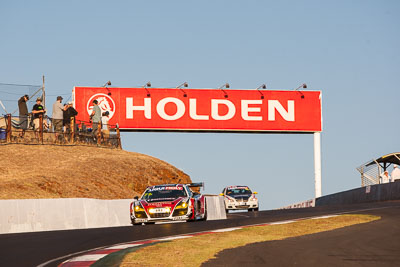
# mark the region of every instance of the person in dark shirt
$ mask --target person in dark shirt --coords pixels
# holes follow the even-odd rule
[[[32,111],[33,115],[33,119],[35,134],[36,138],[38,137],[37,134],[38,136],[37,132],[39,131],[40,127],[40,116],[44,117],[45,110],[41,103],[43,103],[42,102],[41,98],[37,98],[36,103],[33,107]]]
[[[24,95],[18,100],[19,116],[19,120],[20,126],[22,130],[19,136],[22,137],[24,137],[25,131],[27,129],[28,123],[28,110],[26,102],[29,100],[29,96],[28,95]]]
[[[63,114],[63,120],[65,128],[65,132],[68,133],[72,132],[71,131],[71,118],[74,118],[74,124],[73,126],[75,130],[75,116],[78,115],[78,112],[74,109],[72,101],[67,103],[66,108]]]

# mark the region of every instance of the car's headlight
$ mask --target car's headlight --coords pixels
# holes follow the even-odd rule
[[[135,209],[135,213],[136,212],[144,211],[144,208],[139,204],[135,204],[134,211]]]
[[[176,209],[187,209],[188,207],[188,203],[182,201],[182,202],[178,204],[175,208]]]

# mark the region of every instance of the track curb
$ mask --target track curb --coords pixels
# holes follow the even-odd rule
[[[250,227],[261,226],[277,225],[282,224],[287,224],[310,219],[322,219],[334,217],[341,215],[339,214],[330,214],[332,215],[327,215],[294,219],[274,222],[241,226],[235,227],[225,228],[209,231],[198,232],[196,233],[178,235],[174,236],[170,236],[157,239],[146,240],[116,244],[115,245],[93,250],[80,256],[74,257],[63,262],[57,267],[85,267],[90,266],[110,255],[114,253],[120,252],[124,250],[135,248],[139,248],[145,246],[153,245],[157,243],[169,241],[178,239],[189,238],[201,235],[210,234],[233,231]]]

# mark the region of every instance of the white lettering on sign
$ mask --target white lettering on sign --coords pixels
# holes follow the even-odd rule
[[[234,117],[236,110],[235,106],[231,101],[223,99],[211,99],[211,117],[215,120],[228,120]],[[219,112],[219,107],[220,105],[224,105],[228,108],[228,112],[224,115],[220,115]]]
[[[286,110],[278,100],[268,100],[268,120],[271,121],[275,121],[275,110],[281,115],[284,120],[289,121],[294,121],[295,119],[294,105],[294,101],[293,100],[289,100],[287,101],[288,105],[288,109],[286,112]]]
[[[185,105],[182,100],[175,98],[171,97],[167,97],[159,101],[157,105],[157,112],[160,117],[166,120],[176,120],[182,117],[185,113]],[[165,111],[165,105],[169,103],[173,103],[176,105],[177,109],[176,113],[173,115],[168,115]]]
[[[195,120],[209,120],[209,116],[207,115],[198,115],[197,112],[197,99],[189,99],[189,113],[191,118]]]
[[[183,117],[186,112],[186,107],[184,102],[178,98],[170,97],[162,98],[157,104],[156,109],[157,114],[163,119],[168,121],[177,120]],[[232,119],[236,114],[236,107],[234,103],[226,99],[211,99],[211,118],[215,120],[224,121]],[[294,100],[287,100],[287,111],[283,106],[279,100],[268,100],[268,121],[276,121],[276,113],[279,113],[282,118],[287,121],[295,121],[295,105]],[[241,116],[244,121],[263,121],[262,110],[263,100],[241,100]],[[144,105],[133,105],[133,98],[127,97],[126,100],[126,119],[133,119],[133,115],[134,111],[144,111],[144,116],[147,120],[152,118],[152,106],[151,98],[144,98]],[[191,98],[189,101],[189,115],[192,120],[210,120],[210,114],[197,114],[197,99]],[[175,114],[167,114],[165,109],[167,104],[173,104],[176,106],[176,110]],[[226,114],[220,114],[221,108],[223,105],[227,110]],[[251,116],[250,113],[254,113]]]
[[[262,100],[242,100],[241,103],[241,114],[243,119],[249,121],[262,121],[262,116],[251,116],[250,117],[249,112],[261,112],[261,107],[249,107],[249,105],[262,104]]]
[[[144,111],[144,115],[146,119],[151,119],[151,98],[144,98],[144,105],[142,106],[133,106],[133,98],[126,98],[126,118],[129,119],[133,119],[133,111],[136,110],[142,110]]]

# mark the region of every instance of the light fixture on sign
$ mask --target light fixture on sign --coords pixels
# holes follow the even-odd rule
[[[111,81],[110,80],[106,82],[102,87],[103,87],[111,86]]]
[[[102,87],[105,87],[107,89],[108,93],[106,93],[110,96],[111,96],[111,92],[110,91],[107,87],[107,86],[111,86],[111,81],[110,80],[106,82]]]
[[[148,82],[144,85],[141,87],[145,89],[147,93],[147,97],[150,97],[151,96],[149,90],[146,88],[151,87],[151,82],[150,81]]]
[[[179,89],[185,94],[182,96],[187,97],[187,96],[186,92],[181,88],[183,87],[187,88],[188,87],[188,83],[186,82],[183,83],[176,87],[176,89]]]
[[[228,98],[228,95],[224,89],[223,90],[224,87],[228,89],[229,87],[230,89],[230,87],[229,83],[225,83],[225,84],[219,87],[218,89],[222,90],[224,93],[224,97],[227,98]]]
[[[263,94],[260,90],[261,89],[267,89],[267,88],[266,84],[263,84],[256,88],[256,89],[261,95],[261,99],[264,99],[264,95]]]
[[[304,98],[305,97],[303,93],[297,89],[303,88],[307,88],[307,86],[304,82],[303,84],[296,88],[295,91],[297,91],[301,94],[301,98]]]

